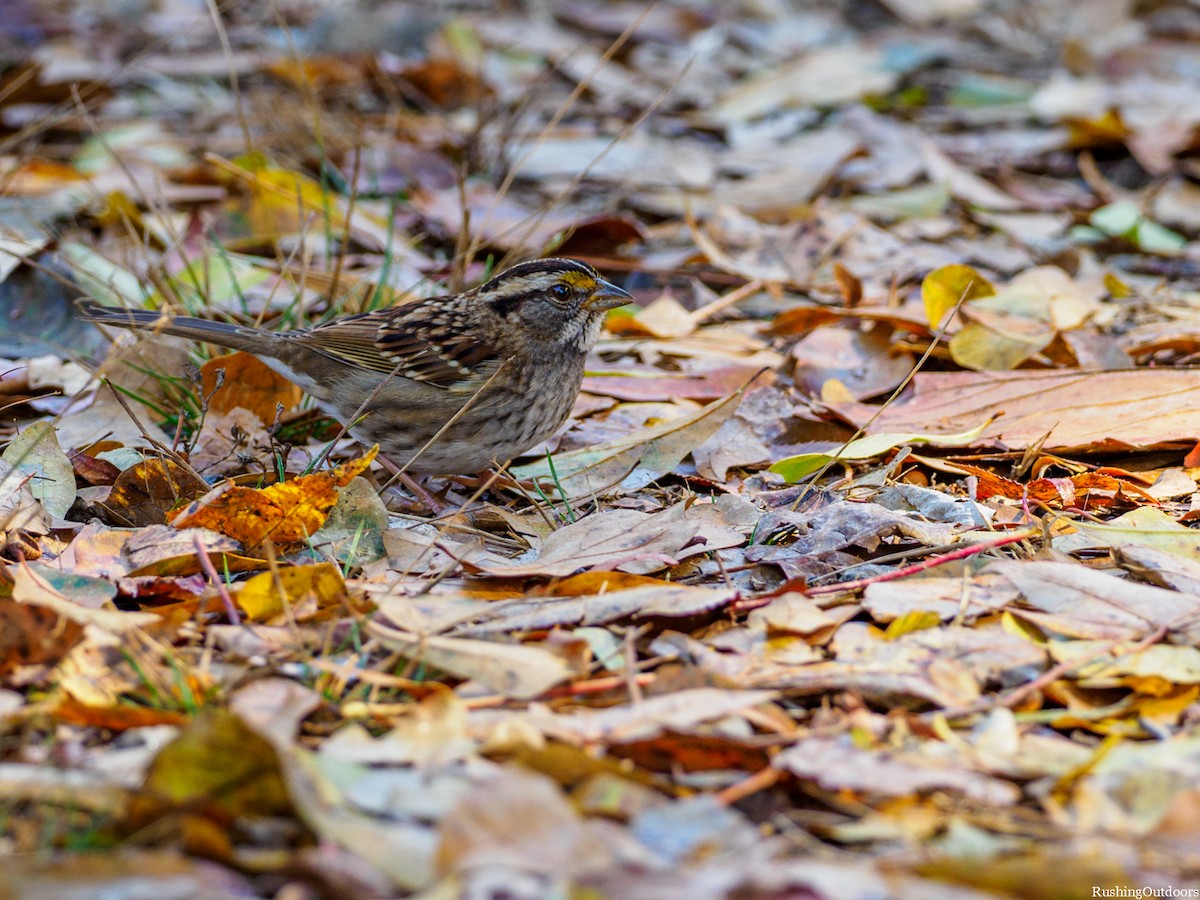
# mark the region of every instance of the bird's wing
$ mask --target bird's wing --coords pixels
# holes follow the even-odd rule
[[[498,354],[478,340],[472,331],[471,322],[460,315],[441,315],[423,304],[414,304],[410,313],[403,308],[362,314],[334,320],[307,331],[293,334],[293,338],[312,350],[363,369],[397,375],[445,389],[464,382],[490,370],[489,363],[499,363]]]

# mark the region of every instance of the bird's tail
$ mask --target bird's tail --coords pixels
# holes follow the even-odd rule
[[[267,352],[264,345],[273,337],[272,333],[252,328],[198,318],[173,316],[151,311],[108,307],[86,301],[80,305],[78,318],[101,325],[150,331],[182,337],[261,354]]]

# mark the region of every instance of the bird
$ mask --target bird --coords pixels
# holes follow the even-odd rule
[[[338,317],[312,327],[273,331],[212,320],[106,306],[85,300],[80,307],[80,318],[104,326],[148,330],[247,351],[305,390],[328,415],[342,422],[352,436],[369,446],[374,444],[401,471],[419,474],[472,475],[511,460],[552,435],[567,418],[581,387],[586,356],[598,340],[606,311],[633,301],[626,291],[603,279],[591,265],[573,259],[551,258],[519,263],[466,292],[422,299],[386,309]]]

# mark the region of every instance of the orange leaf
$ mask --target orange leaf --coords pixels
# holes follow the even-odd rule
[[[101,707],[87,705],[68,695],[58,703],[54,710],[54,716],[61,722],[121,732],[131,729],[159,725],[183,726],[189,719],[182,713],[129,704]]]
[[[277,543],[303,542],[320,528],[338,498],[335,488],[344,486],[368,467],[378,451],[373,447],[365,456],[327,471],[300,477],[261,489],[245,488],[226,482],[191,504],[171,522],[174,528],[203,527],[239,540],[247,550],[269,539]]]
[[[209,400],[209,413],[224,413],[239,407],[254,413],[265,424],[270,424],[275,420],[277,403],[288,409],[298,404],[302,394],[301,389],[273,370],[255,356],[241,351],[212,358],[201,367],[202,391]],[[223,370],[224,374],[218,387],[219,372]]]

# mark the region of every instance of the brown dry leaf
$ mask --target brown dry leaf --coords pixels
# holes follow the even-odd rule
[[[417,660],[463,679],[473,679],[498,693],[518,699],[530,699],[569,679],[576,674],[564,658],[539,647],[487,641],[421,635],[388,627],[376,619],[368,624],[369,632],[384,645],[411,659]]]
[[[301,722],[321,705],[322,699],[315,691],[291,679],[272,677],[257,679],[238,689],[229,699],[230,710],[244,723],[281,750],[292,748]]]
[[[513,717],[556,740],[574,744],[617,743],[630,742],[652,738],[664,731],[687,733],[706,723],[773,701],[779,695],[773,690],[736,690],[712,688],[692,688],[648,698],[636,704],[555,714],[547,710],[533,710]],[[484,722],[488,716],[474,712],[472,721]]]
[[[1055,547],[1070,551],[1099,547],[1136,550],[1140,548],[1153,549],[1180,557],[1183,562],[1200,560],[1200,533],[1156,508],[1143,506],[1102,524],[1084,521],[1074,523],[1075,532],[1055,539]]]
[[[920,141],[920,153],[930,181],[936,184],[945,184],[953,196],[969,204],[991,210],[1003,211],[1021,209],[1022,203],[964,167],[957,164],[930,139],[925,138]]]
[[[1075,638],[1137,641],[1162,626],[1188,636],[1189,641],[1200,641],[1200,596],[1134,583],[1116,576],[1075,564],[1049,561],[993,562],[988,569],[1001,575],[1022,592],[1025,603],[1033,609],[1012,608],[1013,613],[1051,631]]]
[[[69,694],[60,698],[53,709],[53,715],[57,720],[79,726],[101,728],[116,732],[159,725],[185,726],[190,718],[182,713],[126,703],[113,706],[101,707],[85,704]]]
[[[441,190],[420,186],[412,192],[412,204],[427,218],[439,224],[453,234],[464,228],[463,215],[469,216],[471,231],[490,244],[505,249],[520,247],[540,250],[548,245],[559,235],[570,228],[574,220],[570,214],[559,211],[540,211],[523,206],[512,194],[501,196],[484,180],[472,179],[461,189],[456,185]]]
[[[729,205],[762,218],[793,214],[802,209],[825,188],[844,162],[862,150],[860,136],[839,126],[830,126],[818,131],[802,133],[766,152],[756,148],[748,153],[725,154],[724,166],[735,171],[744,167],[752,171],[743,178],[721,178],[704,200],[708,208]]]
[[[124,830],[136,830],[173,813],[210,816],[219,822],[231,816],[288,816],[292,808],[279,766],[279,757],[271,744],[246,726],[237,716],[222,710],[211,710],[194,719],[154,759],[139,793],[134,797],[120,825]]]
[[[62,858],[33,858],[15,857],[7,862],[5,870],[6,888],[13,896],[30,897],[121,897],[150,896],[163,898],[172,896],[215,897],[251,896],[254,889],[250,880],[215,862],[184,856],[176,849],[146,850],[123,849],[96,853],[72,854],[69,872],[64,870]]]
[[[145,527],[129,535],[122,548],[121,552],[130,576],[152,576],[165,577],[193,575],[204,570],[197,556],[197,546],[202,547],[214,562],[218,569],[238,572],[261,569],[263,560],[240,556],[241,545],[232,539],[203,528],[175,529],[165,525]]]
[[[1137,543],[1122,542],[1114,547],[1120,565],[1143,581],[1162,587],[1170,588],[1183,593],[1200,595],[1200,562],[1194,552],[1186,555],[1170,552],[1161,548]]]
[[[369,467],[378,450],[374,448],[364,456],[324,472],[299,477],[260,489],[246,488],[227,482],[214,489],[179,513],[171,523],[177,529],[196,527],[207,528],[235,539],[248,549],[256,548],[268,539],[280,544],[306,541],[319,530],[338,498],[336,488],[344,486]]]
[[[1047,646],[1048,652],[1057,663],[1079,659],[1080,665],[1070,673],[1073,679],[1095,683],[1100,687],[1108,686],[1113,679],[1125,679],[1126,685],[1135,686],[1155,678],[1172,685],[1200,684],[1200,649],[1195,647],[1157,644],[1139,650],[1135,653],[1121,655],[1121,648],[1113,646],[1107,641],[1072,640],[1050,642]],[[1104,652],[1097,659],[1096,652]]]
[[[718,482],[724,482],[730,468],[756,466],[773,461],[779,455],[772,448],[784,435],[793,423],[800,408],[794,397],[789,392],[775,386],[750,389],[732,418],[725,421],[717,432],[692,453],[698,474]]]
[[[93,625],[103,630],[117,634],[141,627],[153,625],[161,621],[160,617],[154,613],[129,612],[99,608],[93,605],[80,605],[76,599],[57,590],[51,581],[53,570],[34,571],[29,564],[17,566],[12,574],[13,583],[12,596],[15,601],[43,608],[56,613],[64,619],[84,626]]]
[[[801,533],[790,545],[757,546],[753,549],[767,551],[777,548],[784,553],[768,557],[774,562],[786,555],[817,556],[852,547],[874,551],[886,537],[899,536],[931,546],[948,544],[960,538],[964,529],[958,523],[927,521],[920,517],[895,511],[877,503],[863,503],[846,500],[837,500],[812,512],[778,513],[778,525],[795,526]]]
[[[793,376],[796,386],[813,395],[821,395],[822,387],[831,379],[837,379],[855,399],[862,400],[890,392],[905,379],[912,369],[915,360],[911,353],[889,350],[892,340],[887,328],[883,326],[867,331],[854,327],[827,327],[819,329],[798,341],[791,351],[795,364]]]
[[[1000,415],[972,445],[1022,451],[1046,438],[1044,450],[1062,454],[1190,446],[1200,434],[1194,411],[1200,404],[1200,382],[1187,370],[1138,369],[1112,372],[1042,371],[921,373],[914,380],[914,393],[885,409],[870,425],[869,433],[912,432],[961,433],[996,415]],[[878,409],[861,404],[835,403],[832,408],[853,424],[864,424]]]
[[[620,484],[622,491],[635,490],[672,471],[692,450],[705,443],[736,410],[744,391],[744,387],[729,396],[696,412],[609,442],[556,455],[552,459],[515,467],[511,470],[514,477],[537,481],[548,496],[589,497],[601,495]]]
[[[56,665],[82,638],[83,630],[80,624],[63,616],[51,609],[28,605],[6,599],[0,599],[0,675],[9,676],[18,667],[47,664]]]
[[[606,329],[613,334],[644,336],[668,339],[682,337],[692,334],[696,329],[698,324],[687,309],[670,294],[664,294],[645,307],[639,308],[631,315],[613,315],[606,322]]]
[[[591,841],[583,819],[551,779],[516,766],[503,767],[467,794],[441,821],[437,865],[442,873],[457,872],[465,876],[474,869],[486,871],[488,866],[508,867],[515,866],[525,871],[543,873],[556,879],[611,861],[605,849]],[[513,828],[514,821],[520,821],[521,827]]]
[[[720,523],[720,518],[705,513],[705,505],[690,506],[682,503],[657,513],[646,513],[625,509],[606,510],[559,529],[546,538],[535,562],[525,563],[495,562],[478,566],[491,575],[507,577],[525,577],[539,575],[564,576],[586,569],[616,569],[637,574],[646,574],[670,567],[687,557],[739,545],[744,541],[743,535]]]
[[[912,697],[940,706],[955,707],[974,702],[980,695],[981,685],[988,682],[1015,683],[1025,680],[1044,666],[1045,654],[1040,648],[995,626],[970,628],[948,627],[911,632],[887,641],[881,632],[863,623],[847,622],[838,629],[830,646],[837,660],[806,665],[764,665],[748,671],[740,680],[745,686],[768,687],[805,694],[819,694],[833,690],[854,690],[866,697],[891,704],[899,698]]]
[[[321,752],[324,758],[345,760],[368,765],[386,765],[409,764],[425,766],[449,763],[473,755],[476,745],[467,735],[467,706],[452,690],[439,685],[432,685],[432,692],[411,705],[390,730],[375,739],[360,725],[352,724],[334,734],[322,745]],[[348,714],[354,708],[348,703],[342,710]]]
[[[253,455],[261,448],[270,446],[270,437],[258,415],[241,408],[235,408],[227,412],[209,412],[205,417],[200,431],[196,436],[189,455],[189,463],[198,471],[209,477],[234,474],[243,471],[245,467],[244,455]]]
[[[715,121],[726,124],[739,122],[775,111],[784,106],[827,106],[844,104],[867,94],[884,94],[890,91],[901,73],[885,64],[886,55],[881,48],[858,43],[847,43],[842,45],[814,50],[733,87],[709,112]]]
[[[290,745],[282,754],[287,783],[299,816],[322,840],[337,844],[375,866],[397,885],[410,890],[429,887],[435,878],[434,859],[438,846],[437,833],[427,824],[429,811],[426,804],[415,810],[403,809],[405,799],[419,796],[423,799],[447,793],[446,782],[452,787],[461,787],[459,779],[426,770],[410,781],[381,788],[378,779],[371,779],[365,788],[359,788],[355,781],[368,781],[369,770],[349,771],[346,763],[334,759],[329,766],[323,758]],[[377,808],[381,799],[387,808]]]
[[[911,302],[897,308],[866,307],[846,308],[808,305],[804,304],[787,309],[775,316],[767,330],[769,335],[786,336],[805,335],[820,327],[844,320],[884,323],[893,327],[896,331],[921,337],[928,337],[930,330],[919,303]]]
[[[736,596],[736,591],[674,584],[658,581],[651,585],[626,589],[607,590],[594,596],[564,596],[494,601],[469,612],[464,611],[466,620],[452,625],[449,632],[457,636],[481,637],[490,634],[516,633],[560,627],[601,625],[628,618],[639,619],[654,617],[687,617],[713,611],[729,604]],[[389,598],[380,597],[379,608],[387,614]]]
[[[829,791],[850,791],[876,797],[901,797],[941,790],[950,790],[990,806],[1012,806],[1020,797],[1020,789],[1007,781],[948,765],[952,761],[913,754],[901,754],[861,749],[848,737],[834,738],[815,737],[803,740],[776,756],[772,764],[803,779],[812,780]]]
[[[958,462],[946,464],[948,470],[958,470],[977,478],[976,498],[982,500],[997,496],[1020,501],[1026,498],[1056,507],[1083,507],[1091,510],[1108,508],[1118,499],[1127,504],[1134,503],[1158,504],[1158,500],[1142,487],[1127,479],[1095,472],[1087,472],[1062,478],[1036,478],[1025,484],[1001,476],[987,469]]]
[[[913,611],[927,611],[936,613],[942,621],[950,621],[960,614],[969,622],[983,615],[1006,608],[1020,596],[1018,591],[999,575],[974,575],[968,582],[959,577],[932,577],[916,579],[911,578],[875,583],[867,586],[862,601],[863,608],[878,622],[886,624]]]
[[[155,458],[145,460],[121,472],[106,500],[97,505],[107,512],[115,524],[135,527],[161,525],[167,522],[169,513],[177,507],[202,495],[210,489],[210,485],[190,471],[172,460]]]

